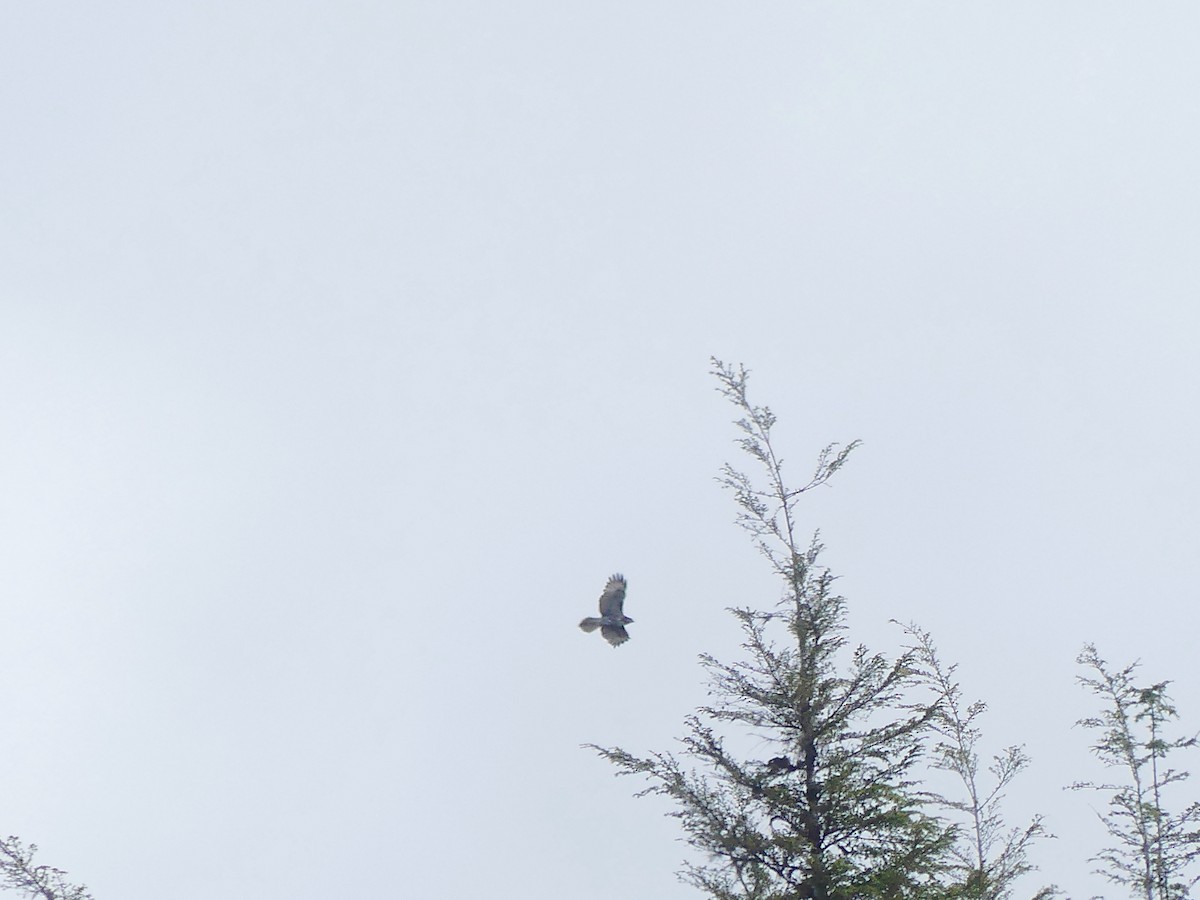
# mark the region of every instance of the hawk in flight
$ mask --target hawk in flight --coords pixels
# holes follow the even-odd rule
[[[625,626],[635,621],[623,614],[623,606],[627,585],[625,577],[620,574],[614,574],[608,581],[599,601],[600,617],[589,617],[582,620],[579,627],[586,632],[591,632],[600,627],[603,638],[615,648],[630,639]]]

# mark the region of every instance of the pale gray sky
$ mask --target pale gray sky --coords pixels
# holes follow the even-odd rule
[[[684,851],[674,822],[577,745],[586,741],[668,750],[685,714],[706,699],[696,654],[735,655],[738,634],[725,606],[774,603],[779,591],[740,533],[712,474],[735,453],[731,415],[706,372],[709,354],[749,364],[798,474],[827,441],[865,440],[850,466],[802,510],[806,527],[821,527],[850,605],[852,638],[887,650],[900,641],[888,618],[915,619],[932,632],[971,696],[989,700],[988,747],[1025,741],[1035,763],[1010,794],[1013,820],[1040,810],[1060,840],[1038,852],[1043,877],[1080,897],[1101,888],[1085,859],[1102,845],[1087,798],[1059,788],[1096,770],[1074,721],[1094,708],[1073,682],[1078,646],[1090,639],[1116,664],[1144,657],[1148,679],[1170,678],[1190,728],[1200,727],[1196,662],[1200,335],[1199,6],[1093,2],[915,3],[129,2],[6,4],[0,30],[0,428],[0,515],[2,832],[21,834],[103,900],[378,897],[693,898],[673,877]],[[633,641],[616,651],[575,627],[614,570],[629,576]]]

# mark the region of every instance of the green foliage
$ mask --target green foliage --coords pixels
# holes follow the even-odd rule
[[[1190,773],[1166,766],[1166,757],[1175,750],[1195,748],[1197,737],[1166,739],[1163,728],[1178,715],[1166,692],[1169,681],[1142,687],[1135,682],[1136,663],[1114,672],[1091,644],[1085,646],[1076,660],[1090,671],[1077,679],[1105,703],[1100,715],[1082,719],[1077,723],[1098,734],[1092,750],[1107,767],[1123,770],[1120,783],[1077,782],[1070,788],[1095,790],[1109,794],[1108,811],[1098,814],[1115,843],[1092,859],[1102,865],[1096,871],[1112,882],[1132,888],[1146,900],[1176,900],[1187,896],[1200,877],[1189,873],[1200,852],[1200,803],[1192,803],[1176,814],[1169,811],[1164,798],[1169,788],[1186,780]]]
[[[17,837],[11,836],[6,839],[0,839],[0,874],[3,878],[0,887],[17,891],[30,900],[94,900],[84,886],[71,885],[65,879],[65,871],[49,866],[33,864],[38,847],[34,844],[24,845]]]
[[[959,683],[953,679],[957,666],[945,666],[939,658],[930,634],[911,624],[906,629],[913,640],[912,649],[941,699],[931,723],[937,738],[933,751],[933,766],[955,776],[962,788],[962,794],[952,798],[932,792],[929,796],[934,803],[957,817],[959,824],[951,869],[961,883],[959,895],[974,900],[999,900],[1011,896],[1013,882],[1034,870],[1027,853],[1036,840],[1052,836],[1044,829],[1042,817],[1037,815],[1025,828],[1008,828],[1000,810],[1007,786],[1027,767],[1029,760],[1021,746],[1010,746],[995,756],[984,774],[980,769],[981,762],[977,748],[982,737],[978,721],[988,708],[982,701],[965,703]],[[1049,886],[1037,894],[1042,898],[1053,896],[1058,890]]]
[[[771,429],[777,421],[768,406],[753,406],[747,395],[748,372],[742,365],[735,368],[713,358],[713,373],[720,383],[719,391],[744,414],[735,423],[744,436],[736,440],[740,448],[759,463],[765,474],[765,485],[761,485],[749,476],[727,463],[722,468],[718,481],[733,493],[738,507],[737,523],[751,535],[755,545],[776,571],[789,583],[793,596],[800,594],[805,571],[810,564],[798,550],[803,543],[797,534],[793,512],[800,495],[825,483],[838,471],[861,442],[856,440],[845,446],[830,443],[819,453],[813,476],[802,487],[790,488],[783,483],[783,458],[777,455],[771,440]]]
[[[719,900],[829,900],[953,897],[953,828],[930,811],[929,796],[919,789],[917,767],[942,702],[917,664],[919,652],[912,649],[895,660],[846,643],[845,599],[834,591],[834,575],[818,561],[823,548],[817,536],[801,543],[793,513],[801,494],[828,481],[859,443],[828,446],[819,456],[814,474],[801,488],[788,487],[771,435],[775,415],[747,399],[747,370],[713,361],[721,392],[739,409],[740,448],[759,465],[757,478],[726,464],[719,479],[737,501],[739,522],[783,582],[783,597],[772,610],[731,609],[744,634],[745,660],[730,664],[702,655],[710,679],[712,702],[687,720],[681,752],[637,756],[622,749],[593,747],[623,774],[639,775],[651,783],[642,793],[671,797],[689,844],[701,852],[703,861],[686,863],[680,877]],[[730,729],[772,746],[773,759],[747,759],[728,748]]]
[[[738,523],[782,582],[781,599],[767,610],[744,605],[730,610],[743,632],[742,657],[731,664],[702,654],[712,700],[687,719],[679,750],[639,756],[620,748],[592,747],[623,775],[637,775],[649,783],[639,794],[670,797],[687,841],[699,854],[679,872],[682,879],[720,900],[1011,900],[1018,879],[1034,870],[1029,850],[1048,834],[1039,815],[1023,827],[1008,827],[1001,810],[1007,789],[1030,763],[1021,745],[1008,746],[986,762],[980,757],[982,702],[965,701],[953,667],[942,663],[929,633],[909,624],[910,645],[896,659],[849,644],[845,598],[835,591],[836,578],[822,562],[819,534],[801,538],[795,515],[798,499],[836,474],[860,442],[824,447],[811,476],[799,487],[789,486],[771,433],[777,421],[769,407],[753,405],[747,394],[748,371],[712,360],[720,392],[737,407],[738,447],[755,462],[750,473],[726,463],[717,480],[736,500]],[[1108,808],[1099,815],[1115,843],[1092,859],[1106,878],[1148,900],[1184,900],[1200,877],[1192,872],[1200,853],[1200,802],[1173,813],[1166,802],[1189,774],[1166,765],[1169,754],[1197,746],[1197,737],[1169,738],[1165,730],[1178,715],[1162,682],[1141,687],[1135,680],[1136,664],[1114,672],[1089,644],[1077,659],[1089,671],[1078,680],[1104,701],[1101,714],[1078,722],[1097,735],[1092,750],[1105,765],[1123,772],[1118,782],[1072,784],[1108,794]],[[950,776],[954,786],[944,794],[928,789],[923,779],[933,769]],[[751,758],[736,750],[748,737],[766,750]],[[1061,892],[1051,885],[1036,892],[1033,900],[1051,900]]]

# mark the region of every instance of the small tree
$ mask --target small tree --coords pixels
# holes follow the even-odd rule
[[[1028,859],[1028,850],[1038,839],[1048,837],[1039,814],[1024,828],[1008,828],[999,809],[1008,785],[1027,767],[1029,760],[1021,746],[1010,746],[994,757],[986,775],[981,772],[978,745],[982,735],[977,720],[988,708],[982,700],[966,704],[959,684],[954,678],[957,666],[945,666],[939,658],[930,634],[911,624],[906,629],[914,641],[912,648],[942,700],[931,722],[938,739],[934,748],[933,767],[954,775],[964,789],[960,800],[934,793],[929,795],[934,803],[959,815],[963,819],[953,851],[953,870],[962,884],[961,895],[972,900],[1001,900],[1011,895],[1015,881],[1036,868]],[[1058,893],[1056,887],[1045,887],[1035,895],[1035,900],[1044,900]]]
[[[0,874],[4,879],[0,887],[18,891],[32,900],[94,900],[84,886],[71,885],[65,879],[66,872],[47,865],[35,865],[33,860],[38,848],[35,844],[24,845],[17,837],[11,836],[6,839],[0,839]]]
[[[758,479],[726,464],[718,481],[735,495],[740,523],[783,584],[783,596],[774,610],[731,609],[745,636],[746,661],[728,664],[704,654],[700,659],[710,676],[714,701],[687,719],[681,754],[705,770],[699,773],[669,751],[640,757],[619,748],[593,747],[623,774],[641,774],[652,783],[642,793],[671,797],[688,842],[706,856],[704,861],[686,863],[680,877],[718,900],[835,900],[945,896],[954,831],[929,811],[928,798],[918,788],[914,770],[939,707],[912,649],[895,660],[846,643],[845,599],[833,591],[835,578],[818,560],[823,547],[817,536],[801,542],[794,511],[799,498],[834,475],[858,444],[828,446],[819,454],[814,474],[802,487],[788,487],[771,432],[776,420],[768,407],[753,406],[746,396],[747,370],[712,360],[721,393],[739,409],[740,448],[757,463]],[[731,726],[773,745],[772,758],[764,761],[737,754],[722,731]]]
[[[1124,780],[1120,783],[1077,782],[1071,789],[1093,789],[1109,794],[1108,811],[1098,815],[1116,844],[1092,858],[1103,865],[1095,871],[1114,883],[1134,888],[1144,900],[1175,900],[1186,897],[1200,875],[1189,875],[1189,869],[1200,854],[1200,803],[1193,802],[1179,813],[1170,813],[1164,802],[1167,789],[1186,780],[1190,773],[1167,767],[1166,758],[1174,750],[1196,747],[1197,737],[1168,740],[1164,735],[1164,726],[1179,716],[1166,693],[1167,681],[1140,688],[1134,678],[1137,662],[1113,673],[1091,644],[1086,645],[1076,660],[1090,671],[1077,680],[1105,702],[1101,715],[1082,719],[1077,723],[1099,734],[1092,750],[1106,766],[1123,770]]]

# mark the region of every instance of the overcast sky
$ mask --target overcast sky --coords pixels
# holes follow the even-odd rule
[[[1200,728],[1196,657],[1200,446],[1199,6],[1095,2],[916,3],[188,2],[8,2],[0,16],[0,686],[0,832],[20,834],[103,900],[386,897],[683,898],[677,824],[578,745],[591,740],[640,752],[671,749],[685,715],[707,699],[697,653],[735,659],[739,634],[726,606],[774,604],[781,590],[733,523],[734,507],[711,478],[735,453],[732,409],[714,392],[708,356],[747,364],[798,480],[826,442],[864,440],[843,473],[800,508],[804,528],[821,528],[850,606],[851,640],[892,652],[902,643],[892,617],[928,627],[971,698],[987,699],[986,750],[1024,742],[1034,764],[1009,794],[1014,825],[1040,811],[1059,840],[1036,853],[1041,879],[1082,898],[1103,889],[1086,859],[1104,845],[1088,798],[1060,788],[1101,774],[1073,722],[1096,707],[1073,682],[1083,641],[1118,665],[1142,657],[1147,680],[1169,679],[1188,728]],[[576,629],[614,570],[628,575],[632,641],[616,650]]]

